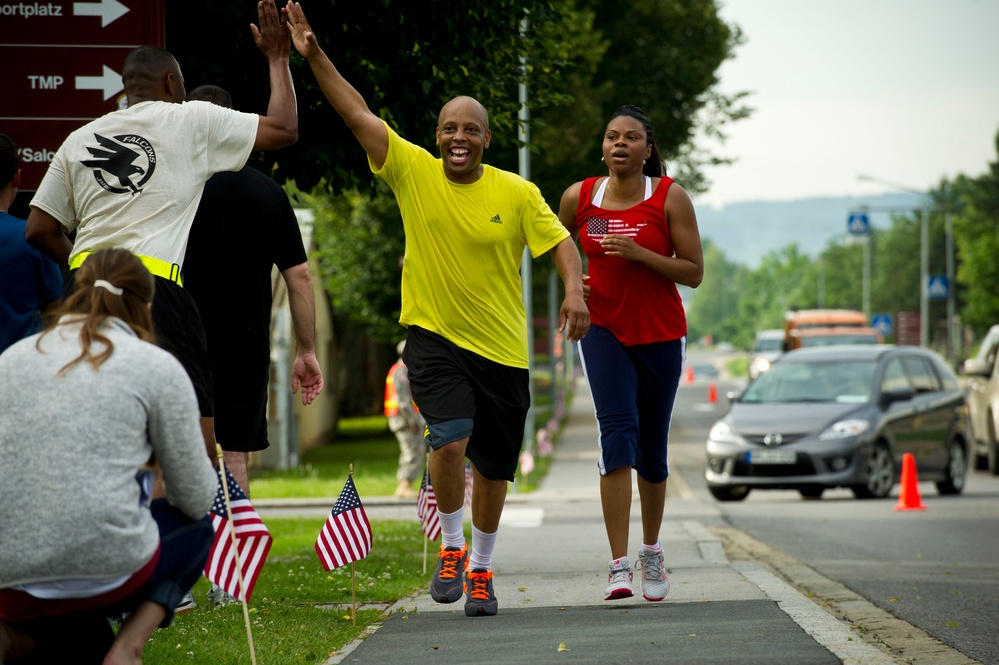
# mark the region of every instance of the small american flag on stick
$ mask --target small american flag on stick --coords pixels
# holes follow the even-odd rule
[[[249,600],[272,543],[272,537],[247,498],[230,472],[225,472],[232,513],[232,521],[227,517],[225,497],[220,469],[218,491],[209,516],[216,532],[204,573],[211,581],[239,600]],[[242,578],[243,594],[240,589],[240,576],[237,570],[237,555]],[[236,544],[234,549],[232,534],[234,530]]]
[[[440,521],[437,512],[437,504],[434,490],[429,477],[429,469],[425,469],[417,502],[417,514],[420,519],[422,531],[429,540],[436,540],[441,531]]]
[[[345,485],[315,543],[315,550],[325,570],[329,571],[340,566],[362,559],[369,553],[372,545],[372,531],[351,476]]]

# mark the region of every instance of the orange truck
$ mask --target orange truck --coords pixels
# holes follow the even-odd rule
[[[876,344],[882,341],[879,332],[871,327],[865,313],[856,310],[840,309],[810,309],[808,310],[792,310],[785,315],[784,328],[784,350],[788,351],[804,347],[845,344]]]

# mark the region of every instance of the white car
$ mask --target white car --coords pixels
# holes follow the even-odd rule
[[[999,370],[996,366],[999,358],[999,325],[994,325],[989,331],[984,339],[976,356],[965,361],[961,372],[967,391],[967,397],[970,411],[971,431],[975,469],[987,469],[994,475],[999,475],[999,445],[996,434],[999,429]]]
[[[750,356],[749,369],[750,378],[754,379],[767,370],[770,366],[784,351],[784,341],[785,337],[783,329],[770,329],[757,332],[753,349]]]

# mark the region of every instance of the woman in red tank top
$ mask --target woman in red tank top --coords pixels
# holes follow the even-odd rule
[[[574,238],[578,238],[587,258],[588,304],[591,316],[591,329],[580,342],[580,358],[593,397],[600,434],[598,463],[604,520],[612,556],[604,600],[632,597],[632,570],[627,556],[632,489],[632,467],[637,471],[644,537],[638,554],[643,596],[650,601],[663,600],[669,590],[659,532],[665,508],[669,425],[685,352],[686,318],[676,284],[698,287],[703,276],[703,254],[695,213],[687,192],[667,177],[650,122],[640,108],[631,105],[619,108],[607,123],[602,144],[602,160],[608,168],[608,176],[591,178],[572,184],[562,196],[559,217]]]

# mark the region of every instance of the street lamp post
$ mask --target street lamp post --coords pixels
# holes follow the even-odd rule
[[[947,358],[952,362],[956,360],[955,339],[955,301],[953,231],[949,206],[942,210],[935,207],[924,207],[921,222],[920,277],[920,345],[924,347],[928,346],[929,294],[928,290],[929,272],[929,246],[928,217],[931,212],[945,212],[945,233],[946,273],[948,285],[947,298]],[[868,175],[857,175],[857,180],[873,182],[904,192],[926,197],[926,193]]]

